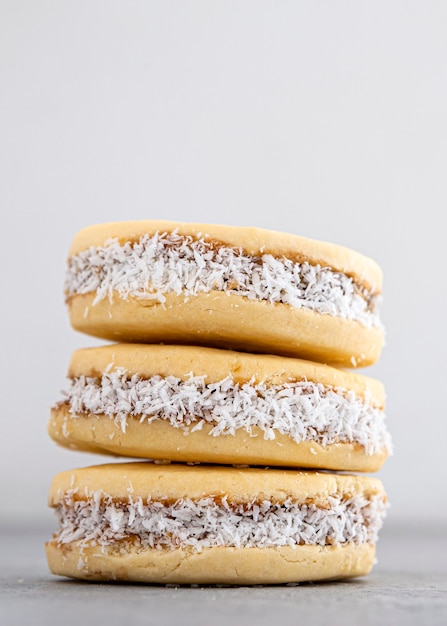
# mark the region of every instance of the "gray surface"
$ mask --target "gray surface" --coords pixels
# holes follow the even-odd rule
[[[145,624],[194,626],[228,624],[250,626],[303,624],[307,626],[323,624],[339,625],[411,624],[436,626],[447,623],[447,538],[442,528],[424,529],[425,538],[420,539],[421,529],[387,527],[383,530],[378,551],[379,562],[369,577],[344,582],[274,587],[198,588],[86,583],[61,579],[48,574],[42,544],[49,536],[50,530],[29,531],[17,528],[1,529],[0,544],[1,561],[0,624],[10,626],[17,624],[58,624],[65,626],[94,623],[120,626]]]

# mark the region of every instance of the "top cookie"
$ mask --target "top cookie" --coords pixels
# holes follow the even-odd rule
[[[65,290],[72,326],[79,331],[108,339],[127,342],[158,342],[206,345],[305,358],[346,367],[366,366],[378,360],[383,344],[383,330],[377,311],[382,285],[382,271],[373,260],[345,247],[264,229],[148,220],[94,225],[80,231],[75,237],[69,253]]]

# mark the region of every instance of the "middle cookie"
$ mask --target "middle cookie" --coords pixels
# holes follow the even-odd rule
[[[115,344],[108,346],[78,350],[73,354],[68,373],[70,384],[63,400],[53,407],[48,427],[50,436],[59,444],[74,449],[141,458],[189,462],[283,466],[373,472],[379,469],[391,450],[390,437],[385,425],[385,392],[382,384],[375,379],[304,360],[266,355],[256,355],[202,347],[157,345]]]

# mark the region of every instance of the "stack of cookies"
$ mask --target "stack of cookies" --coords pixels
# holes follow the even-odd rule
[[[381,382],[353,371],[378,361],[385,337],[378,313],[383,278],[377,263],[353,250],[292,235],[260,229],[157,221],[98,224],[78,232],[69,252],[65,291],[72,326],[78,331],[109,340],[107,345],[75,351],[68,369],[69,385],[60,402],[52,409],[48,433],[59,444],[68,448],[134,459],[64,472],[54,477],[49,504],[55,508],[61,526],[46,546],[49,568],[56,574],[93,580],[120,580],[160,583],[265,584],[333,579],[368,574],[374,561],[376,540],[388,505],[380,480],[359,474],[378,471],[392,448],[384,414],[385,393]]]

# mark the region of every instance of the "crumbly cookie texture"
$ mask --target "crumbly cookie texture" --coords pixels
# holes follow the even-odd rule
[[[53,539],[59,544],[67,544],[81,541],[85,546],[92,545],[111,546],[125,540],[137,541],[141,548],[170,549],[190,547],[198,551],[209,547],[224,546],[239,548],[262,548],[305,545],[336,546],[347,544],[376,543],[384,518],[387,504],[383,494],[363,495],[332,494],[324,503],[305,502],[298,503],[288,499],[281,503],[268,501],[254,501],[242,504],[229,501],[227,497],[216,499],[210,496],[196,501],[189,498],[183,498],[171,503],[167,502],[128,498],[127,502],[118,502],[101,491],[82,495],[75,489],[66,492],[56,510],[61,527]]]
[[[109,240],[104,246],[92,247],[71,256],[68,261],[65,285],[65,291],[67,299],[80,294],[96,293],[94,305],[107,297],[112,301],[115,295],[122,299],[134,298],[142,300],[155,300],[163,305],[167,294],[172,293],[189,298],[201,293],[219,291],[244,297],[250,300],[258,300],[284,304],[346,319],[354,320],[367,327],[382,328],[378,311],[380,295],[374,294],[345,274],[320,265],[307,262],[295,262],[289,259],[268,254],[257,256],[248,255],[240,248],[179,234],[175,231],[142,236],[138,241],[121,243],[116,239]]]
[[[85,414],[105,415],[112,419],[125,432],[128,419],[137,418],[148,423],[161,419],[166,420],[174,427],[183,429],[185,433],[201,430],[206,423],[213,426],[209,432],[211,436],[233,435],[241,428],[250,434],[253,428],[260,428],[266,440],[275,440],[275,433],[289,435],[295,442],[314,441],[326,446],[336,442],[361,444],[367,454],[392,451],[391,439],[385,424],[385,412],[371,404],[367,398],[359,398],[351,391],[326,387],[322,384],[305,380],[274,385],[253,382],[236,383],[231,375],[214,383],[206,383],[204,376],[191,376],[185,381],[173,376],[164,377],[156,375],[144,380],[135,374],[130,377],[124,368],[111,369],[98,378],[82,376],[71,379],[70,386],[64,395],[74,419]]]

